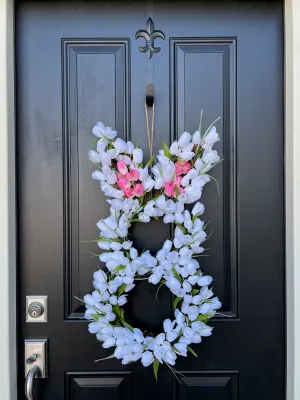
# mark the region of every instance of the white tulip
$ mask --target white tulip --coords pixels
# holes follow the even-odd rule
[[[122,359],[123,357],[123,351],[124,347],[123,346],[120,346],[116,347],[114,354],[114,357],[117,359]]]
[[[198,130],[194,133],[193,137],[192,142],[197,145],[200,144],[201,140],[201,136],[199,131]]]
[[[129,154],[133,154],[134,148],[134,144],[130,141],[128,141],[127,144],[126,149],[126,153]]]
[[[123,306],[126,302],[127,304],[127,297],[124,295],[123,295],[119,297],[117,301],[118,305],[121,306]]]
[[[187,345],[186,345],[182,343],[175,343],[174,346],[178,353],[182,356],[186,357],[187,355]]]
[[[202,339],[200,334],[199,333],[195,333],[193,336],[192,341],[192,343],[201,343]]]
[[[217,162],[221,159],[220,158],[218,154],[217,151],[213,150],[205,150],[203,154],[202,159],[206,164],[212,164]]]
[[[99,248],[105,250],[110,250],[111,246],[111,243],[107,241],[100,241],[97,243]]]
[[[103,181],[105,180],[105,176],[104,176],[103,172],[99,171],[101,170],[97,170],[92,173],[92,178],[96,180]]]
[[[201,314],[205,314],[209,313],[210,307],[211,306],[207,303],[202,304],[199,308],[199,313]]]
[[[199,286],[206,286],[210,285],[213,280],[211,276],[201,276],[198,280],[198,282],[197,282]]]
[[[180,154],[180,152],[177,141],[174,141],[170,147],[170,152],[172,155],[179,156]]]
[[[192,159],[195,155],[195,153],[190,151],[188,153],[188,151],[186,152],[182,152],[180,155],[180,159],[186,161],[188,161]]]
[[[155,285],[161,280],[162,276],[157,274],[153,274],[149,276],[148,281],[150,283]]]
[[[132,246],[132,243],[134,242],[130,241],[124,241],[122,245],[122,246],[125,250],[129,250]]]
[[[104,343],[102,345],[103,348],[109,348],[115,345],[116,340],[115,339],[111,337],[111,338],[106,339]]]
[[[203,161],[199,158],[195,161],[194,166],[199,172],[204,166],[204,165]]]
[[[98,137],[102,138],[103,140],[112,139],[117,135],[117,132],[112,130],[112,128],[110,127],[105,127],[105,126],[102,122],[98,122],[94,127],[92,131],[93,134]]]
[[[94,272],[93,276],[94,278],[94,280],[101,282],[106,282],[107,280],[107,276],[105,272],[101,270],[97,270],[99,271]],[[111,253],[103,253],[100,255],[109,260],[110,258],[108,257],[112,257]],[[107,257],[105,257],[103,256],[107,255]]]
[[[194,205],[194,206],[191,213],[192,213],[193,217],[194,216],[197,214],[202,215],[204,211],[204,205],[202,203],[198,202]]]
[[[197,306],[190,306],[188,313],[188,318],[192,321],[193,321],[198,318],[199,314],[199,311]]]
[[[171,320],[169,319],[165,319],[163,323],[164,331],[165,332],[167,333],[172,331],[174,327],[175,321],[171,322]]]
[[[171,214],[168,214],[163,217],[163,221],[165,224],[172,223],[175,221],[175,215]]]
[[[90,150],[88,153],[89,159],[93,162],[97,164],[101,162],[101,157],[99,153],[94,150]]]
[[[218,133],[216,132],[216,128],[214,125],[210,130],[208,134],[205,136],[204,141],[207,145],[211,146],[215,143],[220,140]]]
[[[118,242],[113,242],[115,241],[111,242],[111,249],[117,251],[115,250],[120,250],[122,248],[122,244]]]
[[[191,137],[190,133],[186,132],[185,132],[183,133],[182,133],[178,141],[178,145],[181,147],[186,147],[189,143],[191,141]]]
[[[134,148],[133,155],[133,159],[136,164],[142,163],[143,159],[143,151],[141,149],[137,148],[135,150]]]
[[[144,223],[146,223],[150,222],[150,217],[144,213],[140,213],[138,216],[140,221]]]
[[[150,365],[154,362],[154,358],[153,353],[149,351],[145,351],[142,356],[141,361],[144,367],[148,367]]]

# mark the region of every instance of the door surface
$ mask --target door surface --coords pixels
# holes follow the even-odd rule
[[[283,44],[282,3],[278,1],[185,1],[179,2],[111,1],[41,2],[18,2],[16,9],[18,213],[19,305],[19,397],[24,399],[24,338],[49,338],[49,378],[38,381],[36,399],[53,400],[198,400],[284,400],[285,350],[283,168]],[[160,368],[158,383],[154,378],[152,368],[145,368],[138,362],[123,367],[118,360],[93,361],[109,355],[87,330],[87,322],[82,320],[84,308],[75,297],[81,298],[92,289],[92,275],[99,265],[99,260],[90,254],[97,252],[97,245],[89,240],[98,234],[95,222],[108,215],[109,207],[97,184],[91,177],[93,169],[86,152],[93,146],[92,128],[98,120],[116,128],[121,137],[137,141],[148,156],[144,106],[147,82],[153,83],[156,109],[154,143],[154,153],[158,154],[162,141],[169,143],[185,130],[194,132],[198,126],[200,110],[204,109],[204,126],[221,115],[217,128],[221,138],[217,146],[223,160],[212,173],[219,184],[219,191],[213,182],[206,187],[202,199],[206,207],[204,217],[213,232],[206,245],[208,257],[200,257],[202,269],[214,277],[214,291],[223,302],[222,315],[213,319],[214,335],[195,347],[199,356],[179,359],[175,367],[184,374],[179,384],[167,368]],[[143,282],[130,293],[126,314],[135,326],[160,333],[163,319],[172,316],[172,297],[167,289],[162,288],[156,301],[156,287]],[[170,233],[170,228],[158,220],[146,225],[133,227],[133,236],[138,247],[157,251]],[[25,299],[26,295],[48,295],[48,323],[26,323]],[[145,45],[145,39],[134,40],[136,32],[144,28],[149,16],[153,19],[156,29],[163,31],[166,40],[156,39],[154,45],[162,49],[150,59],[138,48]]]

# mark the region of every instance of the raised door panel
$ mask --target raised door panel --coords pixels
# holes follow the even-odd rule
[[[98,234],[96,223],[99,219],[108,215],[109,206],[98,185],[91,178],[91,174],[94,168],[87,156],[89,150],[94,147],[93,142],[94,137],[90,133],[95,122],[104,120],[106,125],[114,127],[118,130],[119,137],[128,139],[129,126],[129,94],[128,55],[129,43],[127,39],[100,40],[62,40],[63,54],[63,77],[64,113],[63,117],[64,131],[64,222],[65,314],[65,319],[77,319],[83,316],[84,308],[76,297],[80,298],[91,289],[91,278],[95,268],[95,260],[90,254],[95,251],[94,239]]]
[[[237,372],[187,372],[181,377],[179,383],[177,380],[175,400],[192,400],[196,399],[211,400],[238,400],[238,377]]]
[[[208,223],[207,230],[210,236],[205,244],[205,248],[215,250],[206,252],[210,257],[199,257],[199,261],[203,270],[214,277],[214,290],[222,301],[222,313],[232,317],[237,317],[238,311],[237,251],[236,216],[237,212],[236,203],[236,81],[236,38],[216,38],[212,39],[200,38],[171,38],[170,42],[171,116],[171,140],[175,139],[185,130],[192,132],[199,126],[200,112],[199,105],[203,105],[202,134],[211,122],[220,117],[216,123],[221,139],[216,146],[221,158],[221,163],[210,172],[212,182],[206,186],[201,200],[205,206],[204,220]]]
[[[122,373],[113,373],[105,372],[101,373],[89,372],[83,373],[66,373],[66,400],[130,400],[130,373],[126,372]]]

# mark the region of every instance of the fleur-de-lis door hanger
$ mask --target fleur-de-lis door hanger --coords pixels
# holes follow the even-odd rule
[[[153,20],[149,17],[146,23],[146,29],[137,31],[135,37],[136,39],[140,38],[144,38],[146,41],[146,45],[144,46],[139,47],[139,50],[144,53],[147,53],[148,57],[148,59],[151,59],[154,53],[158,53],[161,49],[160,47],[155,47],[154,44],[155,39],[158,38],[165,39],[165,36],[163,32],[159,30],[155,30],[155,28]]]

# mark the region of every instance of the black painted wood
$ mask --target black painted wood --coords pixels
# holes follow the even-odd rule
[[[190,1],[180,2],[150,1],[31,2],[19,1],[16,10],[18,204],[19,325],[19,398],[24,399],[23,342],[25,338],[49,337],[49,379],[37,382],[39,398],[44,400],[121,399],[193,400],[199,398],[207,400],[283,400],[285,383],[284,224],[283,198],[283,49],[282,2],[230,1]],[[154,151],[158,153],[162,141],[171,142],[185,129],[193,132],[199,124],[200,109],[204,108],[204,124],[208,125],[217,115],[222,117],[217,126],[221,137],[218,149],[224,160],[212,173],[219,183],[220,197],[215,183],[208,185],[202,198],[206,208],[204,217],[214,232],[207,243],[209,257],[200,257],[201,268],[215,278],[214,289],[223,303],[222,316],[213,320],[214,334],[195,348],[200,357],[179,358],[176,368],[185,375],[179,384],[167,368],[161,368],[158,383],[154,379],[152,370],[137,363],[125,367],[113,359],[94,364],[95,359],[108,356],[111,352],[103,349],[87,331],[87,323],[82,321],[83,309],[74,296],[81,297],[91,289],[92,274],[98,264],[97,259],[89,256],[98,248],[88,240],[97,235],[96,222],[107,215],[109,208],[96,182],[91,179],[92,167],[86,154],[93,144],[92,126],[99,120],[116,127],[121,137],[137,141],[148,156],[144,106],[149,76],[154,87],[156,113]],[[143,281],[131,294],[126,310],[127,317],[134,325],[159,333],[162,329],[161,320],[172,316],[172,299],[168,290],[162,288],[156,301],[156,288]],[[132,227],[136,247],[157,251],[171,232],[160,220]],[[167,38],[160,41],[161,51],[150,60],[138,50],[141,43],[135,40],[135,33],[144,27],[149,14]],[[45,324],[25,324],[25,295],[49,295],[49,322]]]

